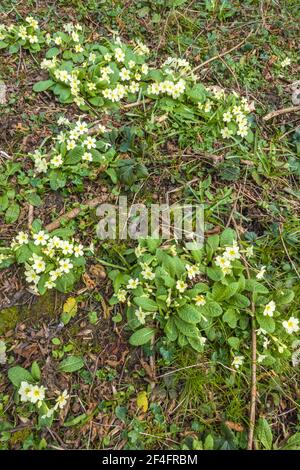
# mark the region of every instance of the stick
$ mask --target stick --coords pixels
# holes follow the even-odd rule
[[[280,109],[273,111],[263,117],[263,121],[267,121],[277,116],[284,114],[296,112],[300,111],[300,105],[296,106],[294,106]]]
[[[98,197],[91,200],[87,201],[80,207],[75,208],[68,212],[63,214],[60,216],[54,221],[47,225],[46,224],[45,230],[49,232],[53,231],[54,230],[59,227],[62,221],[66,221],[71,220],[79,215],[81,211],[87,208],[91,209],[97,206],[107,199],[108,195],[103,195],[100,197]]]

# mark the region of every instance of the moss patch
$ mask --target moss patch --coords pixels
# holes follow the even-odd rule
[[[53,291],[48,291],[45,295],[38,297],[29,306],[28,304],[2,309],[0,312],[0,335],[5,333],[10,330],[15,328],[18,322],[20,322],[29,319],[35,322],[42,317],[55,318],[60,313],[62,304],[65,296],[58,296]]]

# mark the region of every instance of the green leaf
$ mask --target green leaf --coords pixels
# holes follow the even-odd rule
[[[144,297],[135,297],[133,300],[137,306],[141,307],[144,312],[156,312],[158,309],[158,307],[156,303],[151,299]]]
[[[20,211],[20,206],[16,203],[12,203],[14,204],[10,204],[5,214],[5,222],[8,224],[14,223],[19,217]]]
[[[220,269],[218,268],[216,268],[208,267],[206,271],[207,275],[210,279],[214,281],[218,281],[222,279],[223,277],[223,275]]]
[[[293,290],[289,289],[282,289],[276,294],[275,299],[276,305],[285,305],[291,303],[294,298],[295,294]]]
[[[263,314],[257,314],[257,320],[261,328],[268,332],[269,333],[273,333],[275,330],[275,322],[273,318],[268,316],[264,316]]]
[[[50,59],[56,56],[60,53],[60,51],[57,47],[53,47],[49,49],[46,53],[46,58],[49,59]]]
[[[56,83],[51,80],[43,80],[45,81],[40,81],[36,83],[33,87],[33,91],[36,92],[41,92],[46,90],[50,88],[54,83]]]
[[[228,324],[231,328],[235,328],[237,325],[238,317],[236,312],[233,308],[230,308],[224,313],[223,318],[222,316],[224,322],[228,323]]]
[[[70,373],[75,372],[79,370],[83,367],[84,367],[84,362],[82,358],[83,357],[75,356],[69,356],[61,362],[59,366],[59,370],[62,372]]]
[[[214,301],[209,301],[211,302],[207,302],[203,307],[203,313],[204,315],[208,315],[210,317],[216,317],[221,315],[223,311],[221,305]]]
[[[164,330],[167,337],[170,341],[176,341],[176,340],[178,336],[178,332],[173,318],[169,318],[165,326]]]
[[[201,319],[202,315],[200,311],[196,306],[188,304],[184,305],[178,309],[178,314],[180,318],[184,321],[188,323],[194,324],[198,323]]]
[[[202,342],[201,341],[200,337],[198,335],[197,339],[196,337],[187,337],[188,342],[192,347],[194,349],[198,352],[203,352],[204,346]]]
[[[298,432],[290,437],[287,442],[281,449],[284,450],[300,450],[300,432]]]
[[[154,335],[155,333],[155,329],[150,327],[144,327],[134,332],[129,339],[129,343],[134,346],[140,346],[145,344],[149,342]]]
[[[65,164],[75,164],[81,161],[84,153],[84,151],[83,147],[79,146],[76,146],[74,149],[70,150],[65,158]]]
[[[230,228],[227,228],[221,233],[220,238],[220,246],[232,246],[234,241],[236,240],[236,234],[234,230]]]
[[[78,425],[85,421],[87,418],[88,417],[86,413],[84,413],[80,415],[67,421],[64,423],[64,427],[70,427]]]
[[[41,373],[40,368],[37,362],[35,361],[34,361],[31,366],[31,374],[34,379],[34,380],[39,381],[41,377]]]
[[[6,210],[8,206],[9,202],[7,194],[2,194],[4,195],[0,196],[0,211],[2,212]]]
[[[268,294],[269,292],[269,291],[264,285],[253,279],[246,279],[245,284],[245,290],[255,293],[262,294]]]
[[[63,293],[66,293],[72,290],[73,286],[74,286],[75,280],[74,276],[72,272],[65,274],[57,279],[56,284],[56,289]]]
[[[15,387],[19,388],[21,384],[23,381],[31,383],[35,381],[30,373],[30,372],[23,368],[19,366],[11,367],[8,371],[8,377],[9,379]]]
[[[273,438],[272,431],[266,419],[264,418],[259,418],[256,430],[256,437],[259,442],[263,445],[265,449],[269,450],[272,449],[272,444]]]
[[[234,349],[238,350],[240,342],[239,338],[235,337],[229,337],[228,340],[227,339],[229,345]]]
[[[184,336],[198,338],[199,334],[199,330],[198,329],[195,325],[188,323],[184,321],[180,318],[176,317],[174,317],[174,319],[176,326],[180,333],[184,335]]]

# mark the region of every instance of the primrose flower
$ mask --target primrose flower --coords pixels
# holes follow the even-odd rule
[[[288,334],[291,334],[295,332],[298,332],[300,328],[299,327],[299,320],[296,318],[292,316],[286,321],[284,321],[283,320],[282,325]]]
[[[85,161],[90,161],[90,163],[93,159],[92,154],[89,152],[85,152],[82,156],[82,160]]]
[[[187,289],[188,285],[182,280],[178,280],[176,284],[176,289],[181,293],[182,293]]]
[[[229,138],[233,135],[233,131],[227,127],[224,128],[220,130],[222,131],[220,131],[223,138],[225,139]]]
[[[19,389],[18,392],[20,396],[21,400],[21,402],[26,402],[30,401],[30,394],[32,390],[33,386],[33,385],[25,381],[22,381]]]
[[[45,282],[45,288],[50,290],[55,287],[55,282],[50,280],[49,280]]]
[[[125,56],[125,55],[121,48],[116,48],[114,53],[116,61],[119,62],[124,62]]]
[[[16,242],[17,240],[18,244],[22,245],[24,244],[28,244],[29,240],[28,238],[28,234],[22,231],[21,232],[20,231],[16,237]]]
[[[71,34],[71,36],[74,42],[79,42],[80,38],[79,40],[79,36],[77,32],[73,31]]]
[[[122,289],[120,289],[117,293],[116,295],[119,302],[123,303],[126,302],[126,296],[127,294],[126,290]]]
[[[73,244],[67,241],[67,240],[65,241],[61,241],[60,246],[64,255],[73,254]]]
[[[38,276],[38,274],[32,270],[28,270],[30,271],[26,271],[25,274],[26,281],[29,283],[34,283],[35,285],[38,284],[39,280],[40,280],[40,276]]]
[[[207,100],[204,106],[204,111],[205,113],[209,113],[211,111],[212,107],[212,102],[211,100]]]
[[[145,75],[147,75],[149,68],[147,64],[143,64],[141,68],[141,72]]]
[[[54,282],[56,281],[56,279],[62,276],[62,271],[61,273],[60,269],[57,269],[49,272],[50,280]]]
[[[26,40],[27,38],[28,37],[26,28],[22,26],[21,25],[18,32],[18,36],[23,40]]]
[[[256,278],[260,280],[263,279],[266,271],[266,266],[263,266],[259,269],[261,270],[257,273]]]
[[[140,306],[139,309],[135,311],[135,314],[137,318],[141,324],[145,324],[145,320],[147,313],[142,310]]]
[[[291,59],[287,57],[287,58],[284,59],[281,63],[281,67],[284,68],[289,66],[290,64],[291,66]]]
[[[77,258],[78,257],[83,256],[83,246],[82,244],[78,244],[73,247],[74,256]]]
[[[221,268],[230,268],[231,266],[230,259],[227,258],[229,257],[223,255],[221,256],[217,256],[215,260],[215,264]]]
[[[63,164],[63,160],[61,155],[56,155],[50,160],[50,164],[52,164],[55,168],[59,167]]]
[[[89,136],[83,141],[82,145],[88,149],[96,148],[96,139],[93,137]]]
[[[25,19],[25,20],[32,28],[36,30],[37,28],[38,30],[38,21],[33,18],[34,17],[28,16]]]
[[[129,70],[128,70],[124,67],[123,67],[120,72],[120,79],[123,81],[130,80],[130,74]]]
[[[142,275],[144,279],[149,280],[153,280],[155,278],[155,274],[151,268],[150,267],[146,267],[141,273],[141,275]]]
[[[187,271],[188,278],[191,280],[195,278],[194,277],[200,273],[199,268],[197,266],[191,265],[186,265],[185,267]]]
[[[137,277],[136,279],[131,278],[128,282],[126,288],[129,289],[134,289],[139,285],[139,281]]]
[[[243,364],[244,360],[244,356],[235,356],[232,362],[232,366],[236,369],[240,369],[238,368]]]
[[[139,90],[139,84],[137,82],[133,81],[132,81],[129,86],[129,91],[132,93],[137,93]]]
[[[29,34],[28,39],[31,44],[35,44],[38,43],[38,37],[35,35],[30,35]]]
[[[193,299],[197,307],[198,306],[204,306],[206,304],[206,300],[204,295],[198,294],[200,295],[196,295]]]
[[[112,55],[108,53],[107,52],[104,56],[104,60],[108,62],[110,62],[112,58]]]
[[[276,305],[274,301],[271,301],[265,306],[263,314],[265,316],[273,317],[273,314],[276,308]]]
[[[43,246],[47,244],[47,240],[49,239],[49,235],[47,234],[42,230],[35,234],[33,234],[34,244],[37,246],[41,245]]]
[[[232,120],[232,116],[233,117],[231,112],[229,111],[228,111],[224,113],[223,116],[223,121],[226,122],[230,122]]]
[[[239,249],[238,245],[233,245],[235,246],[228,247],[227,246],[224,255],[228,258],[226,259],[232,260],[239,259],[240,257]]]
[[[40,387],[36,385],[34,386],[32,386],[32,387],[28,394],[29,400],[34,404],[38,402],[41,402],[44,400],[45,396],[45,387],[41,386]],[[39,407],[39,403],[38,404]]]
[[[46,265],[42,258],[38,258],[40,259],[35,259],[35,260],[32,267],[35,272],[39,274],[40,273],[41,273],[46,270]]]
[[[254,254],[254,249],[253,245],[251,245],[246,248],[246,252],[245,253],[247,258],[251,258]]]
[[[67,146],[66,147],[68,151],[73,150],[76,146],[76,142],[73,140],[71,140],[67,142]]]
[[[69,396],[66,389],[57,397],[56,402],[56,404],[54,408],[56,409],[58,408],[63,409],[66,404],[69,397]]]
[[[74,49],[76,53],[80,53],[84,51],[84,49],[80,44],[76,44],[74,48]]]
[[[60,268],[59,268],[62,273],[69,273],[72,268],[73,268],[73,264],[67,259],[63,259],[59,261]]]

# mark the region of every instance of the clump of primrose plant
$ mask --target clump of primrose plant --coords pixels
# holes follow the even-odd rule
[[[116,152],[110,137],[110,130],[100,123],[94,124],[89,124],[80,118],[75,122],[71,122],[62,115],[58,120],[58,125],[61,131],[52,137],[50,147],[41,146],[40,148],[29,154],[34,163],[33,175],[45,175],[43,181],[44,185],[48,181],[52,190],[56,190],[65,186],[69,179],[76,180],[79,184],[85,176],[92,178],[94,170],[100,167],[104,169],[114,160]]]
[[[241,368],[249,352],[251,341],[251,320],[254,316],[257,323],[258,341],[258,360],[266,365],[274,362],[277,356],[290,358],[292,337],[299,331],[299,320],[290,314],[288,305],[292,302],[294,294],[292,289],[284,288],[279,289],[267,287],[264,280],[257,280],[258,267],[249,261],[254,258],[253,247],[244,242],[238,243],[235,232],[230,229],[226,229],[219,235],[208,236],[203,248],[191,251],[183,246],[152,239],[141,240],[134,252],[129,252],[133,265],[131,273],[124,273],[117,270],[111,271],[110,276],[113,282],[115,293],[111,300],[112,304],[120,303],[120,309],[125,308],[129,328],[135,330],[130,339],[131,345],[142,345],[148,343],[154,336],[163,334],[168,342],[177,342],[181,348],[192,348],[200,353],[212,343],[219,343],[223,352],[218,353],[214,347],[213,357],[222,360],[226,354],[229,362],[236,369]],[[245,263],[249,265],[248,271]]]
[[[33,225],[33,229],[31,233],[20,231],[12,241],[10,247],[1,250],[0,257],[0,268],[6,267],[15,262],[24,266],[25,270],[25,278],[31,291],[37,295],[42,295],[47,291],[55,288],[61,292],[67,292],[71,290],[80,277],[84,270],[85,263],[84,248],[82,244],[75,241],[71,234],[71,232],[65,229],[57,229],[50,234],[43,230],[39,221],[35,221]]]
[[[28,49],[32,52],[37,52],[41,50],[41,45],[45,42],[44,38],[45,34],[39,27],[38,21],[32,16],[26,16],[25,21],[19,22],[21,23],[6,25],[0,24],[0,49],[9,47],[9,52],[14,53],[18,52],[20,48]]]

